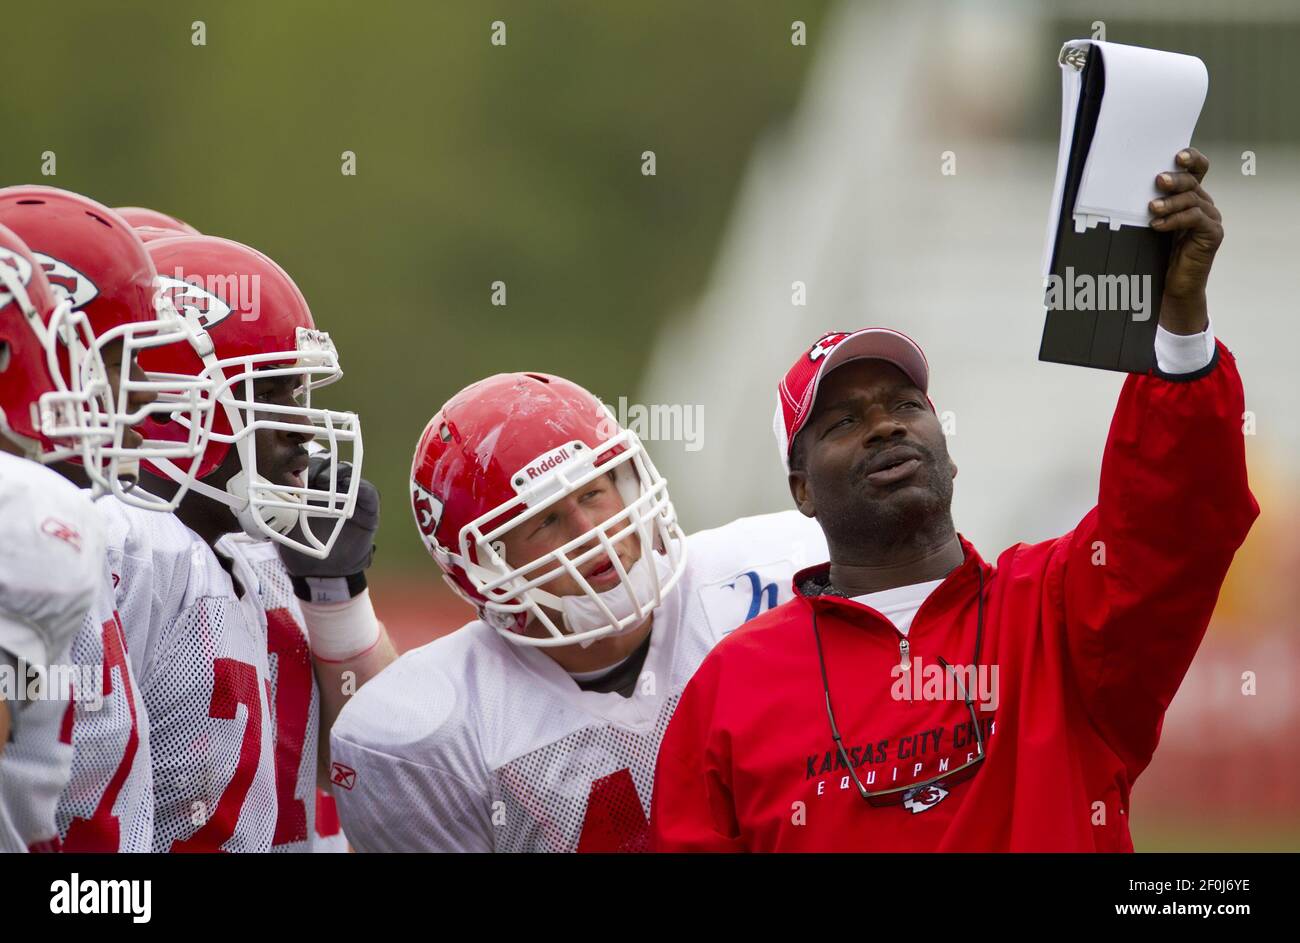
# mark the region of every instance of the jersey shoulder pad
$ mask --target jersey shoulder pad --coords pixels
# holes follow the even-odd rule
[[[4,627],[0,632],[0,647],[33,663],[45,664],[65,650],[106,579],[104,564],[104,523],[90,496],[50,469],[16,456],[0,453],[0,606]]]
[[[465,770],[481,766],[476,747],[478,698],[483,697],[478,679],[495,677],[504,685],[508,678],[498,665],[484,666],[475,662],[500,658],[494,651],[495,631],[477,620],[422,647],[408,651],[360,688],[342,709],[331,731],[333,736],[365,748],[462,776]]]
[[[694,533],[688,537],[688,566],[698,582],[725,576],[749,566],[780,560],[788,561],[797,569],[823,562],[827,557],[825,538],[817,522],[795,510],[777,512],[740,518],[718,527]]]

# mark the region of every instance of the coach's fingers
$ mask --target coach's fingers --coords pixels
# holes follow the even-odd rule
[[[1199,179],[1191,173],[1183,172],[1163,172],[1155,177],[1155,181],[1157,188],[1168,193],[1195,192],[1200,186]]]
[[[1216,243],[1222,239],[1222,226],[1218,221],[1210,217],[1200,205],[1170,215],[1153,218],[1151,224],[1152,228],[1167,232],[1187,230],[1204,232]]]
[[[1187,209],[1199,206],[1210,219],[1221,220],[1221,214],[1212,202],[1207,199],[1204,194],[1198,190],[1184,192],[1168,197],[1164,197],[1153,200],[1149,203],[1149,211],[1156,217],[1169,216]]]
[[[1194,176],[1198,181],[1202,181],[1208,171],[1210,163],[1207,157],[1197,149],[1189,146],[1177,154],[1175,159],[1177,165],[1184,168]]]

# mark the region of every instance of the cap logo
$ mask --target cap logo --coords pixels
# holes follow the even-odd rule
[[[32,266],[28,259],[21,254],[7,248],[0,246],[0,264],[12,269],[17,277],[19,282],[25,287],[29,285],[32,274]],[[13,296],[0,285],[0,307],[3,307],[13,300]]]
[[[98,287],[84,274],[63,261],[42,253],[32,253],[43,269],[51,287],[58,296],[69,301],[74,310],[79,310],[99,295]]]
[[[849,335],[845,332],[833,332],[825,335],[814,344],[808,354],[810,360],[814,362],[831,353],[838,344]]]

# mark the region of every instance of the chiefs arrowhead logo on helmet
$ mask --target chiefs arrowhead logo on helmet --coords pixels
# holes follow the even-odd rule
[[[84,274],[63,261],[38,252],[33,252],[34,258],[40,263],[50,285],[60,297],[68,299],[74,310],[82,308],[100,294],[97,286]]]
[[[32,266],[28,259],[18,253],[4,247],[0,245],[0,265],[4,265],[14,271],[20,283],[25,287],[29,285],[32,273]],[[3,290],[4,286],[0,282],[0,308],[2,308],[13,300],[13,296],[7,291]]]
[[[205,329],[209,329],[227,318],[232,312],[232,308],[220,298],[196,284],[168,276],[159,276],[160,294],[171,302],[178,312],[185,318],[196,322]]]
[[[442,550],[436,536],[436,531],[440,523],[444,508],[444,503],[426,491],[417,483],[413,483],[412,505],[418,527],[427,549],[436,554]]]

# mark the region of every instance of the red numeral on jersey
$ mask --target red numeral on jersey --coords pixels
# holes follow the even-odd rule
[[[102,625],[102,641],[104,657],[102,694],[106,700],[114,691],[113,672],[116,667],[119,673],[119,693],[127,703],[131,721],[130,730],[122,758],[106,788],[94,813],[90,819],[76,818],[70,823],[62,850],[66,852],[113,853],[120,849],[120,825],[118,817],[113,814],[113,808],[120,793],[129,776],[139,745],[138,719],[136,713],[135,695],[127,665],[124,635],[117,612],[112,619]]]
[[[245,705],[247,719],[236,770],[207,822],[190,839],[173,841],[171,852],[221,852],[221,847],[233,834],[246,796],[254,779],[260,756],[262,732],[260,686],[255,666],[229,658],[219,658],[214,661],[214,682],[209,716],[215,719],[236,719],[238,705]]]
[[[324,839],[340,834],[341,828],[336,804],[333,796],[318,788],[316,792],[316,813],[315,826],[316,834]]]
[[[648,823],[629,768],[625,768],[610,775],[594,781],[589,792],[587,808],[582,830],[576,851],[580,853],[643,852],[648,850]]]
[[[305,841],[307,834],[305,802],[295,796],[310,711],[313,678],[310,652],[306,636],[287,608],[267,610],[268,651],[277,657],[275,700],[275,762],[278,811],[273,846]]]

